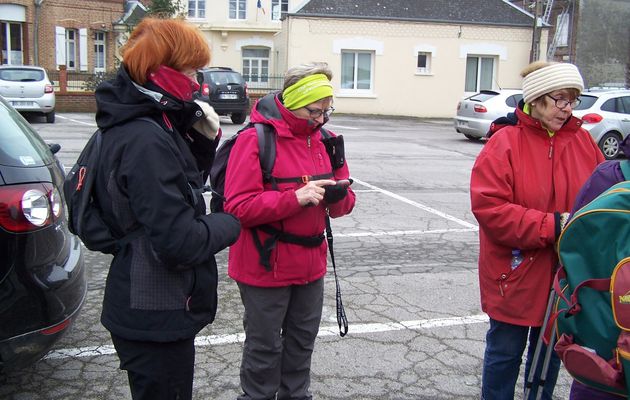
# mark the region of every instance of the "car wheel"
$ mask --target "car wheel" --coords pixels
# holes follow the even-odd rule
[[[244,113],[232,113],[231,115],[231,119],[234,124],[241,124],[245,122],[246,118],[246,114]]]
[[[476,137],[468,134],[464,134],[465,137],[470,140],[473,141],[477,142],[478,141],[482,138],[478,137]]]
[[[53,111],[51,112],[46,114],[46,122],[49,123],[54,123],[55,121],[55,111]]]
[[[607,132],[602,138],[599,142],[599,146],[604,156],[608,160],[615,159],[619,155],[621,136],[616,132]]]

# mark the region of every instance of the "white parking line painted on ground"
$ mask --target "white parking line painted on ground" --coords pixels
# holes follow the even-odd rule
[[[94,123],[88,123],[70,118],[62,116],[58,114],[57,113],[57,118],[65,119],[66,120],[76,123],[93,127],[97,127],[98,126]]]
[[[470,229],[478,230],[478,226],[445,213],[435,209],[416,202],[394,193],[377,187],[352,176],[354,181],[371,189],[376,190],[386,195],[408,204],[426,211],[443,218],[457,223],[458,224]]]
[[[354,126],[346,126],[328,123],[327,126],[327,128],[343,129],[350,130],[357,130],[362,129],[362,128]]]
[[[431,234],[455,233],[460,232],[474,232],[478,231],[478,227],[472,228],[448,229],[422,230],[394,231],[373,231],[369,232],[343,233],[339,233],[335,234],[335,237],[367,237],[390,236],[420,235]]]
[[[486,314],[480,314],[471,316],[405,321],[386,323],[354,324],[350,325],[349,335],[353,335],[377,333],[406,330],[416,330],[484,323],[489,320]],[[43,359],[58,359],[75,358],[94,357],[115,354],[115,350],[113,345],[98,346],[75,348],[53,350]],[[243,342],[245,337],[244,333],[233,334],[200,336],[195,339],[195,343],[196,347],[202,347],[214,345],[222,345],[239,343]],[[320,328],[319,337],[339,335],[339,331],[337,326],[326,326]]]

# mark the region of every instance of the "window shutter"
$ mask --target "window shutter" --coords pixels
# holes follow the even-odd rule
[[[65,28],[57,26],[55,28],[55,37],[56,39],[55,44],[56,66],[62,65],[66,65],[65,32]]]
[[[88,51],[87,42],[87,28],[83,28],[79,30],[79,53],[80,61],[79,59],[80,67],[80,71],[88,71],[88,59],[87,55]]]

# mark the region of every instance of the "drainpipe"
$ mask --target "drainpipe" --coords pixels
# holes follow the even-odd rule
[[[34,24],[33,44],[34,54],[34,64],[39,66],[39,29],[40,11],[42,4],[44,0],[34,0],[35,9]]]

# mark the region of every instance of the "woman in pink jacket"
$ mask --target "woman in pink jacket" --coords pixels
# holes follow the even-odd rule
[[[524,350],[530,338],[524,376],[528,376],[534,351],[545,313],[553,276],[558,260],[554,245],[578,191],[594,169],[604,158],[588,132],[581,127],[582,121],[572,115],[572,108],[579,104],[579,96],[583,88],[583,80],[577,68],[573,64],[537,62],[531,64],[522,72],[524,101],[516,108],[517,124],[500,129],[490,138],[478,156],[471,174],[471,208],[479,224],[479,277],[482,310],[490,316],[490,327],[487,333],[482,378],[482,398],[489,400],[512,400]],[[561,362],[554,353],[544,387],[543,399],[551,399]]]
[[[246,336],[243,351],[240,376],[243,393],[238,399],[312,399],[309,391],[311,358],[322,314],[324,279],[327,262],[327,244],[323,236],[326,214],[333,218],[349,214],[355,205],[355,195],[349,187],[349,171],[344,159],[342,137],[334,135],[324,143],[320,129],[327,121],[333,110],[332,103],[333,89],[331,83],[332,73],[326,64],[306,64],[290,69],[286,74],[283,92],[265,96],[255,104],[250,116],[250,122],[272,125],[276,133],[276,156],[271,178],[263,179],[259,158],[259,148],[256,128],[251,128],[241,133],[232,150],[227,167],[225,184],[226,210],[239,218],[243,228],[239,239],[229,250],[228,273],[238,284],[244,308],[243,322]]]

